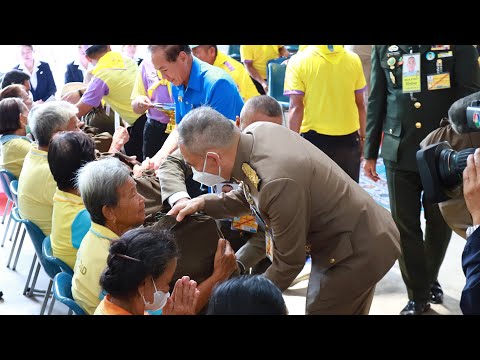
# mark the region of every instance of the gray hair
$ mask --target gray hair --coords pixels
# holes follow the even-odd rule
[[[66,130],[70,119],[78,114],[78,108],[74,105],[65,101],[53,101],[33,107],[29,114],[28,121],[34,136],[40,146],[48,146],[51,139],[54,134],[59,131]]]
[[[274,98],[270,96],[266,95],[261,95],[250,98],[246,101],[242,109],[240,114],[241,124],[243,123],[246,115],[256,112],[260,112],[269,117],[277,117],[283,120],[283,111],[281,106],[278,101]]]
[[[91,217],[91,221],[104,226],[106,220],[102,211],[103,206],[109,206],[114,207],[118,205],[119,198],[117,189],[127,182],[131,178],[129,169],[117,158],[106,158],[90,162],[78,170],[76,181],[77,188],[79,189],[84,204]]]
[[[203,156],[208,150],[225,148],[231,145],[235,138],[235,134],[239,132],[233,122],[214,109],[208,106],[201,106],[188,112],[177,127],[179,136],[178,143],[183,145],[192,153]]]

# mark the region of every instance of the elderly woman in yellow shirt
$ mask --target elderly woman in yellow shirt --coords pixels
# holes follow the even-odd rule
[[[1,151],[0,166],[13,174],[18,178],[22,169],[25,157],[29,151],[31,146],[31,141],[26,136],[26,128],[28,121],[28,115],[29,111],[26,105],[18,98],[7,98],[0,101],[0,133],[2,136],[0,137]]]
[[[192,280],[187,276],[177,280],[171,296],[169,290],[169,284],[172,280],[177,264],[177,259],[179,255],[176,243],[167,230],[156,230],[149,228],[131,230],[122,235],[120,239],[111,244],[106,267],[100,278],[100,284],[107,294],[100,303],[95,311],[94,315],[144,315],[146,310],[157,311],[161,309],[163,315],[194,315],[199,293],[196,282]]]
[[[90,228],[91,224],[90,216],[84,205],[76,183],[76,173],[84,164],[95,160],[95,142],[91,137],[82,132],[60,132],[53,137],[49,146],[48,159],[50,170],[57,184],[57,188],[53,198],[52,229],[50,239],[54,256],[62,260],[73,269],[75,264],[77,251],[85,235]]]
[[[111,243],[115,241],[127,231],[144,223],[145,209],[144,197],[139,194],[136,189],[136,183],[130,175],[129,169],[119,160],[115,158],[106,158],[97,161],[93,161],[85,165],[78,171],[77,180],[79,190],[84,204],[91,217],[91,227],[83,239],[78,250],[72,282],[72,294],[76,302],[89,314],[93,314],[104,295],[99,284],[100,276],[107,264],[108,253]]]

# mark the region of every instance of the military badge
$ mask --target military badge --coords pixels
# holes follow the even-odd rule
[[[258,176],[255,170],[247,163],[243,163],[242,165],[242,169],[245,174],[249,180],[255,187],[257,190],[257,192],[261,181]]]

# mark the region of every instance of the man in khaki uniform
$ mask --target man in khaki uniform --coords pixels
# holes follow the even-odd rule
[[[200,185],[191,179],[192,175],[192,169],[186,163],[179,149],[166,157],[165,161],[161,164],[157,173],[161,186],[161,192],[165,207],[172,206],[183,201],[186,201],[201,194],[198,190]],[[255,122],[260,121],[270,122],[282,125],[283,121],[283,111],[281,106],[274,98],[267,95],[260,95],[251,98],[246,101],[241,111],[240,116],[236,116],[236,126],[242,130],[249,125]],[[263,260],[262,264],[254,268],[253,272],[265,269],[264,263],[268,265],[270,263],[265,254],[265,234],[262,228],[258,228],[258,232],[254,234],[242,234],[240,238],[244,239],[248,238],[248,242],[236,251],[237,260],[241,265],[242,271],[246,271],[250,268],[252,268],[258,263]],[[234,242],[225,232],[226,237],[235,249]]]
[[[273,262],[264,275],[278,286],[282,291],[286,290],[304,267],[306,250],[311,253],[312,267],[307,295],[306,314],[368,314],[377,282],[388,272],[400,254],[399,233],[388,211],[379,205],[335,163],[320,150],[297,134],[282,126],[258,121],[240,132],[228,119],[209,107],[200,107],[189,112],[178,126],[180,151],[202,181],[210,184],[230,179],[240,181],[242,189],[220,194],[207,194],[175,205],[169,213],[177,216],[177,221],[181,221],[186,215],[201,211],[218,218],[230,217],[248,214],[251,210],[256,214],[270,236],[266,244],[267,255],[272,258]]]

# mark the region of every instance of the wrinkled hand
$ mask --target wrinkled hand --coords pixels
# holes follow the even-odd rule
[[[190,280],[189,276],[183,276],[182,278],[177,280],[175,284],[172,296],[168,299],[166,304],[162,310],[162,315],[195,315],[195,310],[198,298],[200,293],[197,288],[197,284],[194,280]]]
[[[235,270],[237,270],[238,265],[237,265],[235,253],[228,240],[220,238],[218,242],[217,249],[215,254],[214,263],[214,270],[212,276],[215,276],[219,281],[223,281],[228,279]]]
[[[480,224],[480,150],[478,147],[475,151],[474,155],[469,155],[467,159],[467,165],[463,172],[463,191],[466,204],[469,211],[472,217],[473,223],[475,225]]]
[[[365,160],[364,167],[364,175],[376,182],[381,179],[380,178],[376,171],[376,159],[367,159],[369,160]]]
[[[121,126],[119,126],[115,131],[113,135],[112,144],[110,149],[109,152],[113,152],[120,151],[124,144],[128,142],[129,140],[129,134],[126,128]]]
[[[203,210],[205,206],[205,199],[201,196],[197,197],[184,202],[178,203],[178,201],[166,215],[171,215],[176,216],[176,222],[180,222],[188,215],[194,214],[199,211]]]

